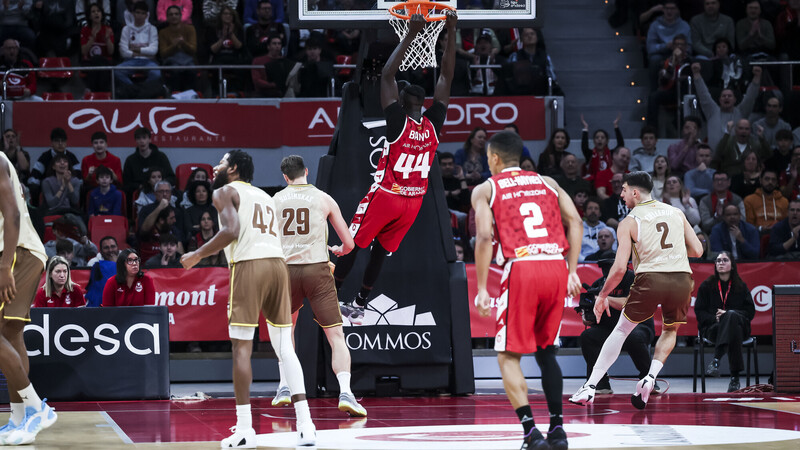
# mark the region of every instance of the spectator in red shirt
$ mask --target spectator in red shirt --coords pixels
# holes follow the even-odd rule
[[[612,164],[608,168],[597,173],[594,179],[594,186],[597,192],[597,196],[602,200],[610,197],[612,193],[612,189],[611,180],[614,174],[625,174],[629,172],[628,168],[630,160],[631,154],[630,150],[625,147],[616,147],[612,153]]]
[[[115,37],[112,28],[108,25],[105,13],[99,4],[90,5],[89,23],[82,27],[80,35],[82,65],[99,66],[106,66],[111,65],[115,49]],[[110,74],[104,71],[86,71],[86,80],[87,90],[98,92],[109,92],[111,87]]]
[[[83,290],[80,285],[72,282],[70,266],[67,260],[60,256],[53,256],[48,262],[44,285],[36,291],[33,307],[81,307],[86,305]]]
[[[107,146],[107,135],[101,131],[97,131],[91,135],[91,141],[94,153],[90,154],[83,158],[81,165],[82,175],[85,186],[89,189],[99,186],[93,172],[101,165],[106,167],[112,171],[112,183],[118,187],[122,187],[122,167],[120,158],[110,153]]]
[[[104,288],[102,306],[106,307],[113,306],[142,306],[155,304],[155,289],[151,278],[140,269],[141,260],[137,252],[132,249],[127,249],[120,252],[117,262],[117,275],[108,279]]]
[[[607,169],[612,163],[611,156],[611,152],[608,146],[609,140],[608,134],[604,129],[599,129],[594,132],[593,141],[595,148],[590,149],[588,140],[589,132],[589,125],[581,114],[582,131],[581,148],[585,160],[584,171],[584,178],[591,181],[600,172]],[[618,114],[617,118],[613,121],[616,141],[616,147],[624,147],[624,139],[618,125],[622,114]]]

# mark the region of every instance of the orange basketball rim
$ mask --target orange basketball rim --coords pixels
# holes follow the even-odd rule
[[[455,8],[445,4],[426,0],[409,0],[409,1],[398,3],[391,6],[388,10],[389,13],[398,18],[404,20],[410,20],[411,15],[416,14],[421,14],[427,22],[431,22],[440,21],[446,19],[446,10],[455,11]]]

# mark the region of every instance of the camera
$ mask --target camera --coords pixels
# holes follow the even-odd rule
[[[580,315],[591,325],[596,325],[597,323],[594,313],[595,298],[602,288],[605,278],[603,278],[597,282],[596,282],[594,287],[588,285],[583,282],[583,286],[587,292],[580,294],[578,306],[573,309]]]

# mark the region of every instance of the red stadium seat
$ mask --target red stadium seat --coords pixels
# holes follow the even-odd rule
[[[45,243],[56,239],[56,237],[52,230],[53,222],[58,219],[62,217],[62,215],[53,215],[49,216],[44,216],[43,221],[45,226],[44,237],[43,242]]]
[[[111,98],[111,93],[109,92],[97,92],[87,91],[84,95],[83,100],[110,100]]]
[[[71,68],[71,63],[69,57],[46,57],[40,59],[40,68]],[[48,71],[38,72],[37,76],[41,79],[62,80],[68,79],[72,77],[73,72],[69,70],[62,71]]]
[[[42,94],[43,100],[48,101],[66,101],[73,100],[73,96],[71,93],[57,92],[46,92]]]
[[[353,60],[352,56],[348,55],[336,55],[336,64],[352,64]],[[352,73],[352,69],[348,68],[340,68],[337,73],[338,77],[345,79],[349,79]]]
[[[205,169],[208,174],[209,182],[213,179],[213,168],[210,164],[200,163],[187,163],[178,165],[175,170],[177,179],[178,189],[182,191],[185,189],[192,171],[197,168]]]
[[[128,229],[128,222],[126,218],[122,216],[93,216],[89,218],[89,237],[99,248],[101,239],[106,236],[113,236],[117,241],[120,250],[128,248],[126,241]]]

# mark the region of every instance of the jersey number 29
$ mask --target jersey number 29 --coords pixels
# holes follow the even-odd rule
[[[404,179],[408,179],[411,173],[416,172],[420,172],[421,178],[426,179],[428,176],[430,169],[430,154],[426,152],[416,155],[412,155],[405,153],[400,154],[393,169],[396,172],[402,173]]]
[[[529,238],[538,238],[547,236],[548,232],[546,227],[538,227],[544,223],[544,218],[541,209],[538,204],[531,202],[520,205],[519,212],[524,217],[523,224],[526,233]]]

